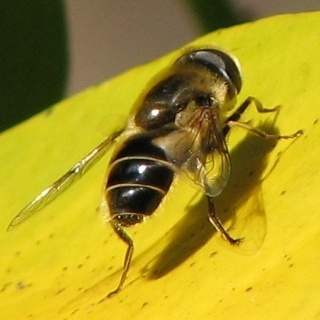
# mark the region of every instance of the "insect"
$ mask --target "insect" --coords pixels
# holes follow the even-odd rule
[[[124,285],[133,255],[134,243],[124,229],[142,222],[155,211],[169,191],[176,174],[187,175],[194,185],[202,190],[206,196],[208,205],[208,217],[210,222],[228,243],[234,245],[239,244],[241,239],[233,239],[224,228],[216,213],[214,202],[214,198],[222,192],[229,179],[231,167],[229,153],[225,139],[232,126],[240,126],[263,138],[272,139],[284,139],[295,138],[302,134],[302,130],[290,135],[271,135],[238,120],[250,104],[254,104],[258,112],[273,112],[278,108],[264,109],[256,98],[249,97],[235,110],[236,100],[242,86],[242,78],[239,64],[237,59],[219,49],[214,48],[189,51],[182,55],[170,66],[157,76],[157,81],[141,99],[130,116],[125,128],[114,133],[76,164],[64,175],[34,198],[10,223],[9,229],[19,224],[51,202],[79,178],[106,153],[109,147],[121,137],[126,136],[115,150],[109,164],[109,169],[104,188],[104,201],[107,205],[110,216],[109,221],[114,231],[127,246],[122,273],[118,286],[108,296],[118,293]]]

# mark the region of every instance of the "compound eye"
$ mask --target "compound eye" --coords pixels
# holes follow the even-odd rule
[[[225,71],[229,77],[231,81],[236,88],[238,93],[241,91],[242,85],[242,77],[240,67],[240,65],[237,59],[222,51],[215,49],[208,50],[221,59],[223,66],[221,66]]]
[[[241,91],[242,83],[242,78],[240,69],[240,65],[237,59],[222,51],[218,49],[204,49],[190,52],[180,58],[177,62],[188,63],[195,63],[203,66],[209,69],[223,77],[232,84],[238,93]]]

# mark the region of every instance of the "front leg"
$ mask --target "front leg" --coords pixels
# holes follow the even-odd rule
[[[226,135],[232,127],[237,126],[243,128],[260,137],[264,139],[273,139],[277,140],[282,139],[290,139],[298,137],[302,135],[304,131],[300,130],[292,134],[288,135],[269,134],[257,128],[255,128],[246,123],[239,122],[239,120],[250,104],[254,104],[258,112],[261,113],[278,112],[281,106],[277,106],[273,108],[264,108],[260,101],[254,97],[248,97],[236,110],[225,122],[225,125],[223,129],[223,134]]]

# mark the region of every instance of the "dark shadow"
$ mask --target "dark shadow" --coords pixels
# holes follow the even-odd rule
[[[264,172],[268,163],[268,155],[275,146],[278,141],[274,140],[265,140],[248,133],[243,141],[234,148],[231,153],[232,172],[230,181],[221,195],[216,198],[216,207],[219,217],[223,223],[233,219],[238,207],[242,206],[253,194],[255,194],[261,185],[262,175],[270,174],[270,172]],[[186,208],[186,212],[182,219],[176,224],[166,237],[169,237],[169,243],[163,251],[143,269],[149,279],[156,279],[165,275],[182,263],[208,242],[216,231],[207,218],[207,201],[205,196],[202,196],[199,201],[195,204]],[[273,134],[279,133],[271,124],[264,124],[259,127],[260,129]],[[259,210],[264,214],[263,199],[258,205],[262,206]],[[230,234],[235,237],[242,236],[246,237],[246,235],[235,235],[231,229]],[[216,254],[215,248],[212,248],[212,255]]]

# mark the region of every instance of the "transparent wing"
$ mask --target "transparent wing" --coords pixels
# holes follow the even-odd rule
[[[38,195],[18,213],[8,226],[8,230],[10,230],[14,227],[18,225],[27,219],[50,203],[77,181],[95,164],[103,157],[108,150],[111,145],[115,140],[118,137],[122,134],[123,130],[121,130],[116,132],[105,140],[71,168],[71,169],[51,185],[45,189]]]
[[[212,126],[204,132],[200,130],[196,131],[176,130],[166,136],[155,139],[154,143],[162,148],[165,152],[169,162],[173,164],[176,171],[181,172],[188,177],[194,186],[200,189],[210,196],[216,196],[221,193],[228,181],[230,176],[230,159],[228,150],[226,144],[224,135]]]
[[[227,248],[244,255],[251,255],[257,252],[264,243],[267,230],[267,222],[264,202],[261,182],[253,181],[248,186],[248,180],[242,178],[242,175],[238,176],[233,177],[233,183],[228,185],[226,189],[219,198],[216,203],[218,208],[222,215],[224,214],[228,217],[224,223],[225,228],[231,233],[234,238],[244,238],[243,242],[238,246],[231,246],[222,240],[221,244]]]
[[[195,159],[198,163],[196,168],[197,178],[194,180],[197,182],[204,188],[206,194],[210,196],[214,197],[220,194],[227,184],[229,180],[230,176],[230,172],[231,166],[229,153],[223,136],[215,136],[215,143],[210,153],[204,154],[202,160],[199,156]]]
[[[193,152],[182,168],[184,171],[184,166],[194,182],[202,187],[207,195],[214,197],[220,194],[227,184],[229,180],[231,167],[230,162],[230,158],[226,143],[223,135],[221,135],[216,132],[210,132],[210,136],[208,135],[208,139],[205,139],[206,148],[200,148],[200,152]]]
[[[239,204],[239,209],[236,214],[234,221],[234,224],[231,228],[233,229],[232,233],[236,236],[240,234],[245,239],[241,245],[240,251],[244,254],[252,254],[256,252],[263,244],[265,239],[267,228],[267,224],[265,208],[263,196],[262,187],[259,182],[257,185],[250,190],[250,194],[242,200]]]

